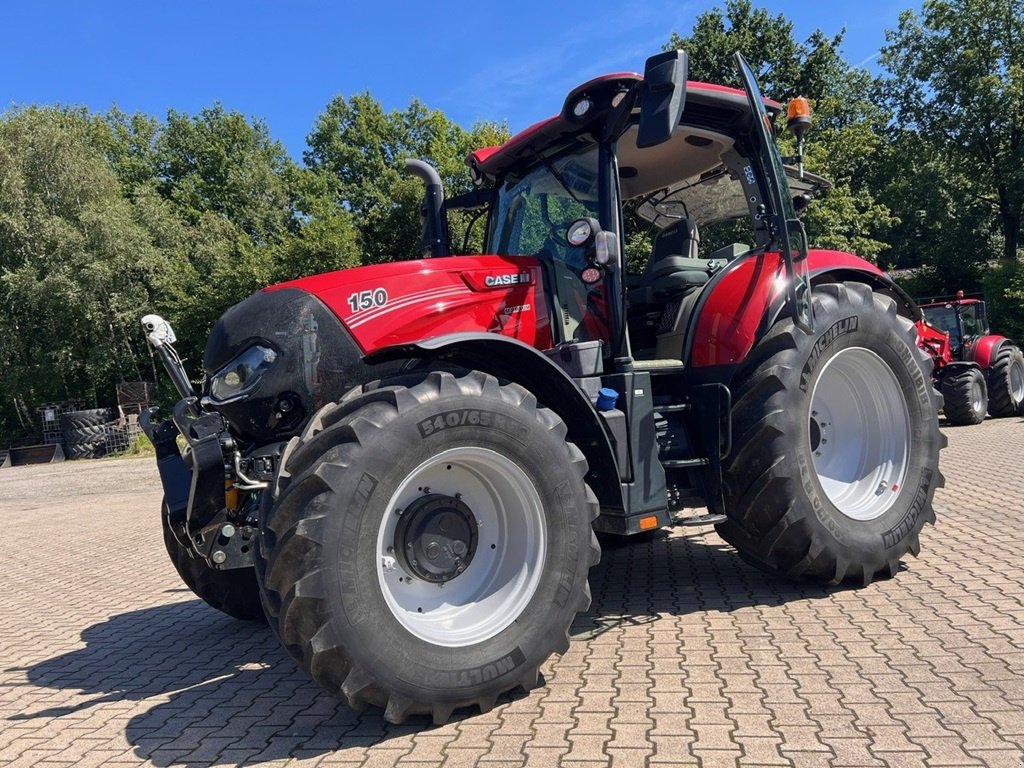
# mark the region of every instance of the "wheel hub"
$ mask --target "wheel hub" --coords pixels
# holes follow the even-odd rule
[[[477,522],[472,511],[458,496],[431,493],[418,498],[403,511],[395,531],[394,544],[395,553],[408,574],[433,583],[442,584],[456,578],[469,566],[476,552],[478,540]]]
[[[808,421],[808,438],[813,466],[825,495],[840,513],[854,520],[870,521],[884,514],[894,503],[907,475],[912,435],[909,410],[900,383],[890,366],[876,352],[860,347],[850,347],[837,353],[821,369],[811,394],[811,409]]]

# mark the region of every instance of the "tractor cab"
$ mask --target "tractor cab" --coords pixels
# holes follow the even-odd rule
[[[560,345],[601,342],[606,372],[638,365],[685,366],[687,341],[701,296],[729,267],[773,252],[778,279],[768,301],[792,315],[803,329],[811,328],[806,237],[793,205],[830,186],[824,179],[784,166],[773,139],[773,122],[782,105],[763,98],[745,61],[736,56],[746,91],[685,80],[686,58],[682,52],[672,52],[649,59],[646,74],[613,74],[584,83],[569,94],[559,115],[522,132],[500,147],[484,148],[469,157],[475,180],[495,183],[484,252],[515,258],[533,258],[542,263],[554,343]]]
[[[975,340],[989,334],[989,328],[985,302],[976,298],[964,298],[962,290],[952,300],[923,304],[921,307],[925,320],[934,327],[949,334],[950,347],[954,358],[960,360],[965,359],[966,351]]]

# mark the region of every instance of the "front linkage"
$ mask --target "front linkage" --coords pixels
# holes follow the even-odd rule
[[[225,571],[252,567],[258,526],[259,495],[273,476],[281,448],[276,444],[262,448],[257,456],[243,457],[223,417],[216,412],[204,410],[190,383],[182,363],[173,346],[175,336],[169,323],[156,315],[148,315],[141,320],[149,342],[159,355],[164,367],[182,398],[175,406],[170,419],[157,421],[157,407],[146,409],[140,416],[140,426],[154,445],[164,496],[164,522],[176,542],[190,557],[202,559],[210,569]],[[179,449],[179,435],[187,445],[183,452]]]

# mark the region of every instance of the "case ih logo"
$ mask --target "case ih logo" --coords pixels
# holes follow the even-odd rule
[[[520,273],[496,275],[489,275],[485,277],[484,282],[487,287],[497,287],[514,285],[519,284],[530,284],[532,281],[532,272],[525,271]]]

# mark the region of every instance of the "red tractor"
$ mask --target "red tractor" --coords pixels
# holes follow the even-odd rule
[[[924,317],[918,323],[919,343],[935,360],[933,378],[944,399],[943,412],[951,425],[979,424],[987,412],[994,417],[1007,417],[1020,414],[1024,405],[1024,355],[1016,344],[1004,336],[990,334],[984,301],[977,298],[965,298],[962,290],[956,296],[943,300],[931,300],[920,305]]]
[[[434,169],[416,160],[409,167],[425,180],[424,259],[360,267],[268,287],[225,312],[206,343],[202,392],[196,394],[174,350],[171,327],[152,314],[142,322],[182,397],[169,420],[141,419],[154,444],[165,494],[162,517],[166,546],[184,581],[209,604],[237,617],[266,617],[280,641],[314,680],[356,707],[380,706],[392,723],[418,713],[443,723],[457,707],[490,708],[504,691],[535,688],[541,663],[568,648],[570,623],[590,602],[588,572],[601,556],[595,530],[627,536],[671,525],[686,509],[708,507],[683,523],[712,524],[745,558],[768,571],[834,583],[894,575],[903,556],[917,553],[922,525],[934,521],[932,494],[942,483],[932,362],[916,344],[917,305],[880,270],[851,254],[809,250],[793,196],[814,182],[796,171],[791,189],[772,127],[781,106],[762,97],[747,63],[735,57],[745,90],[686,81],[686,53],[674,51],[650,58],[644,75],[621,73],[593,79],[570,92],[559,114],[469,158],[479,188],[446,200]],[[456,208],[486,211],[485,255],[450,255],[447,214]],[[630,277],[624,266],[625,200],[656,234],[646,268]],[[745,221],[749,240],[703,252],[699,233]],[[809,118],[797,108],[789,121],[802,134]]]

